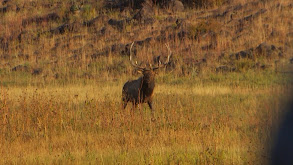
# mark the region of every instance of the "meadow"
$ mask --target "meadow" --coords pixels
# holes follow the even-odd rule
[[[199,78],[185,77],[174,77],[172,73],[158,74],[154,102],[154,117],[146,104],[139,109],[133,110],[130,104],[124,111],[121,106],[121,91],[123,84],[130,77],[124,76],[120,80],[103,81],[66,82],[62,84],[30,85],[21,83],[20,79],[16,80],[19,84],[1,86],[0,109],[1,120],[0,149],[1,157],[0,164],[261,164],[270,162],[270,150],[273,144],[274,134],[285,112],[286,103],[289,99],[292,81],[288,75],[271,71],[263,72],[248,71],[244,73],[213,74]],[[36,78],[31,78],[31,84],[35,81],[40,81]]]
[[[270,151],[273,145],[275,133],[286,112],[286,104],[291,101],[293,50],[293,3],[289,0],[199,0],[119,0],[115,1],[101,0],[97,1],[85,0],[5,0],[0,2],[0,164],[268,164],[271,159]],[[133,58],[140,66],[157,65],[166,59],[168,52],[164,44],[169,45],[172,52],[169,64],[160,70],[157,76],[153,102],[155,110],[153,114],[146,104],[135,110],[129,104],[124,111],[121,104],[121,95],[123,84],[127,81],[141,76],[131,65],[129,60],[130,46],[134,41]]]

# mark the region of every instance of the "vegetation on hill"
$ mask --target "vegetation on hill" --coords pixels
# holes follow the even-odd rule
[[[235,72],[252,70],[275,69],[280,65],[288,64],[292,54],[292,3],[288,1],[237,1],[223,2],[208,0],[195,2],[212,2],[219,5],[203,5],[193,9],[188,1],[183,1],[184,9],[176,8],[177,1],[134,1],[141,4],[137,9],[130,3],[125,3],[128,5],[123,7],[122,2],[135,2],[133,1],[98,1],[72,0],[68,1],[54,0],[37,1],[11,0],[4,0],[0,6],[0,59],[0,68],[2,74],[14,72],[24,72],[29,75],[41,77],[47,82],[55,81],[59,79],[84,78],[99,78],[105,74],[116,79],[123,73],[129,74],[131,70],[127,56],[129,44],[135,41],[137,57],[138,61],[153,62],[157,56],[165,57],[167,53],[164,47],[164,43],[169,43],[173,53],[169,69],[179,76],[192,75],[214,72]]]

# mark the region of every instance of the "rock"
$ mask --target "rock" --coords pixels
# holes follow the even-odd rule
[[[273,29],[270,35],[271,37],[275,37],[280,36],[280,32],[274,29],[274,31]]]
[[[54,21],[58,21],[60,18],[60,16],[56,13],[51,13],[43,16],[37,17],[36,17],[25,19],[22,21],[22,25],[25,26],[32,24],[32,23],[41,24],[44,22]]]
[[[140,40],[135,42],[136,44],[142,46],[150,43],[153,39],[152,37],[149,37],[143,40]]]
[[[231,60],[238,60],[242,58],[244,58],[253,59],[254,55],[253,57],[253,53],[251,49],[249,50],[247,50],[241,51],[237,53],[231,54],[230,57]]]
[[[42,73],[43,69],[41,68],[36,68],[34,69],[33,69],[31,74],[35,76],[38,75],[40,75]]]
[[[141,19],[141,23],[145,25],[155,24],[153,23],[155,23],[155,19],[153,18],[147,18],[142,20]]]
[[[257,49],[255,49],[258,54],[263,54],[263,55],[268,53],[271,54],[272,52],[272,51],[276,50],[276,47],[273,45],[268,45],[267,43],[263,43],[261,44],[257,47],[255,48]]]
[[[102,28],[98,31],[97,35],[98,33],[100,36],[111,35],[113,33],[114,29],[113,28],[109,26],[106,26]]]
[[[188,66],[193,66],[191,67],[198,66],[203,64],[207,64],[207,59],[205,58],[199,59],[195,59],[192,57],[187,57],[183,59],[183,63],[187,65]]]
[[[71,12],[74,14],[76,14],[80,12],[80,6],[79,6],[75,4],[73,4],[72,6],[71,4],[70,11]]]
[[[146,20],[152,18],[154,14],[153,5],[151,1],[147,1],[147,3],[144,3],[142,7],[133,17],[133,19],[140,21]]]
[[[111,53],[112,54],[129,55],[129,51],[131,43],[129,44],[114,44],[110,46],[105,48],[102,50],[98,51],[95,53],[91,55],[90,56],[92,60],[93,58],[93,60],[101,56],[107,56]],[[133,51],[135,55],[136,48],[135,50],[135,45]]]
[[[24,65],[18,65],[11,69],[13,71],[29,72],[30,68],[28,66]]]
[[[277,48],[276,46],[272,45],[270,45],[264,42],[265,43],[263,43],[259,45],[255,48],[251,48],[247,50],[239,51],[241,52],[231,54],[230,57],[231,60],[238,60],[242,58],[255,59],[253,58],[260,57],[264,57],[268,59],[279,58],[283,57],[283,52],[282,48]]]
[[[58,34],[64,34],[66,32],[79,32],[81,30],[82,24],[78,22],[73,22],[75,23],[68,24],[64,24],[60,26],[55,29],[51,30],[51,33]]]
[[[89,79],[93,79],[95,77],[90,73],[85,73],[81,75],[81,78]]]
[[[60,74],[58,73],[56,73],[53,77],[56,79],[60,78]]]
[[[108,22],[108,24],[120,31],[121,31],[125,28],[126,24],[126,20],[120,20],[110,19]]]
[[[276,46],[272,45],[270,45],[264,42],[264,43],[261,44],[255,48],[254,52],[256,55],[268,58],[280,57],[282,56],[282,52],[281,48],[277,48]]]
[[[255,65],[254,64],[252,68],[254,68],[264,70],[271,67],[273,65],[263,64],[259,62],[258,61]]]
[[[285,35],[288,37],[293,38],[293,32],[290,32]]]
[[[125,51],[125,45],[123,44],[116,44],[112,45],[110,49],[112,51],[110,52],[116,53],[116,52],[120,53],[124,51]]]
[[[112,8],[120,9],[121,11],[130,6],[134,9],[140,9],[142,7],[143,3],[147,3],[145,2],[150,1],[152,0],[135,0],[131,1],[127,0],[108,0],[104,2],[105,4],[105,8],[107,8],[114,9]]]
[[[2,11],[3,12],[15,12],[20,10],[20,9],[14,2],[10,1],[5,1],[5,3],[3,3],[7,6],[3,8]]]
[[[10,57],[9,54],[2,54],[0,57],[0,59],[7,60],[11,59],[11,55]]]
[[[236,68],[235,67],[231,67],[224,65],[216,67],[216,72],[231,72],[236,70]]]
[[[183,30],[179,32],[178,33],[177,35],[180,40],[182,40],[190,36],[190,33],[187,31]]]
[[[85,23],[86,26],[91,27],[100,27],[102,23],[103,24],[104,22],[108,22],[109,18],[109,16],[105,15],[100,15],[96,17]]]
[[[20,53],[17,55],[19,59],[28,60],[30,59],[30,56],[28,54]]]
[[[108,8],[114,9],[112,8],[120,9],[120,13],[121,12],[125,10],[129,10],[127,11],[141,9],[146,4],[154,4],[159,5],[161,6],[166,5],[166,1],[170,1],[168,0],[131,0],[133,1],[127,0],[107,0],[104,5],[107,9]]]
[[[38,38],[37,34],[34,33],[30,31],[22,31],[18,36],[19,43],[20,42],[24,42],[31,43],[37,39]]]
[[[10,0],[2,0],[0,1],[2,5],[4,5]]]
[[[267,9],[261,9],[255,13],[250,15],[243,18],[242,21],[250,21],[257,18],[266,12],[267,12]]]
[[[171,0],[170,2],[169,0],[168,7],[171,11],[172,9],[172,12],[180,12],[184,11],[184,6],[182,2],[178,0]]]

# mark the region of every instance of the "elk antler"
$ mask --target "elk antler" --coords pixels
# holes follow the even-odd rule
[[[167,58],[166,63],[165,61],[162,66],[162,63],[159,59],[158,64],[158,66],[153,68],[153,69],[157,69],[165,66],[169,63],[170,59],[170,57],[172,54],[171,50],[170,49],[168,44],[165,44],[165,45],[167,48],[169,53]]]
[[[129,49],[130,54],[130,58],[129,58],[132,66],[133,66],[138,69],[142,70],[146,69],[145,68],[137,65],[137,60],[135,63],[132,61],[132,57],[131,53],[132,51],[131,50],[134,44],[134,42],[133,42],[130,47],[130,51]]]

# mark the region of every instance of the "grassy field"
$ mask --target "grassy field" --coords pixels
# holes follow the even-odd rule
[[[142,3],[148,0],[133,1],[125,0],[110,1],[106,0],[93,1],[87,0],[8,0],[0,3],[0,164],[265,164],[269,162],[274,135],[285,112],[286,103],[290,101],[292,88],[293,38],[292,9],[293,3],[289,0],[187,0],[183,0],[184,10],[174,11],[171,5],[166,5],[160,0],[152,0],[151,4]],[[154,111],[153,115],[146,104],[134,111],[129,104],[124,111],[121,106],[121,95],[123,84],[128,80],[139,76],[130,64],[129,51],[131,42],[135,42],[133,49],[133,58],[141,66],[157,65],[165,60],[168,53],[165,44],[169,45],[172,52],[169,64],[157,74],[154,98]],[[131,2],[123,7],[117,2]]]
[[[36,85],[23,84],[19,79],[15,85],[1,85],[0,108],[1,123],[0,128],[0,151],[1,157],[0,164],[138,164],[258,164],[267,163],[270,159],[269,151],[272,145],[273,133],[277,128],[284,111],[284,106],[289,95],[288,91],[291,87],[292,81],[286,74],[271,72],[249,72],[243,73],[213,74],[202,78],[180,77],[175,77],[171,74],[160,74],[157,79],[157,87],[155,93],[154,104],[155,110],[153,119],[149,108],[145,105],[141,108],[133,111],[129,105],[124,111],[121,106],[121,89],[126,78],[104,82],[96,81],[88,81],[80,83],[48,84],[40,86]],[[32,78],[30,82],[39,81]]]

